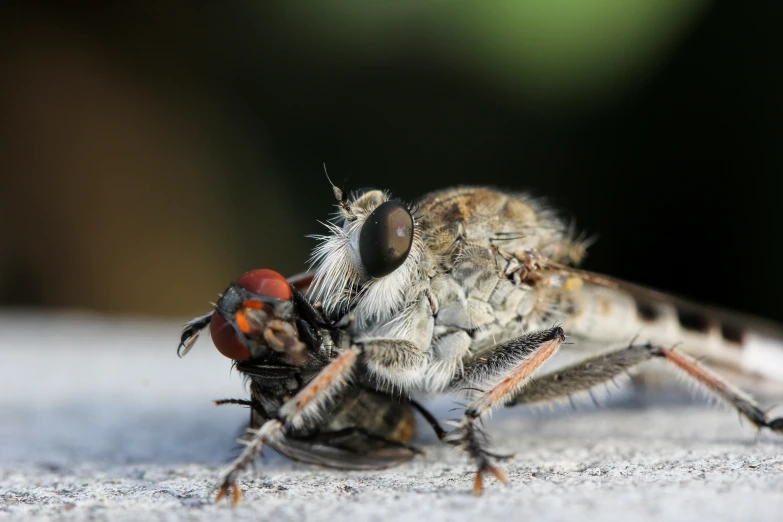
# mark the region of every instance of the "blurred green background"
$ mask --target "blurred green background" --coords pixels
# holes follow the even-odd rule
[[[313,241],[304,236],[324,231],[317,221],[332,212],[332,194],[320,167],[325,162],[334,181],[345,188],[380,187],[408,201],[429,190],[453,184],[490,184],[545,196],[583,229],[599,236],[585,266],[713,303],[783,320],[783,278],[779,271],[783,156],[783,38],[779,29],[783,4],[684,0],[628,1],[545,0],[534,2],[341,2],[311,3],[214,2],[187,9],[183,4],[127,2],[96,8],[34,3],[4,3],[0,10],[0,37],[4,57],[0,65],[0,154],[3,159],[0,195],[0,305],[91,309],[116,313],[186,316],[202,312],[231,279],[249,268],[268,267],[290,274],[304,270]]]

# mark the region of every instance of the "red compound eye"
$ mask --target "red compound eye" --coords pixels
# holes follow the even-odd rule
[[[289,301],[292,296],[291,287],[285,278],[277,272],[267,269],[256,269],[242,275],[235,281],[238,286],[254,294],[264,297],[271,297]],[[210,324],[210,331],[213,342],[220,353],[229,358],[236,361],[246,360],[250,358],[251,354],[231,324],[216,311],[212,316]],[[250,328],[243,310],[247,308],[258,308],[263,306],[263,302],[252,300],[243,302],[243,308],[237,311],[235,318],[238,327],[245,333],[250,333]]]
[[[278,298],[284,300],[289,300],[292,296],[290,285],[282,275],[272,270],[266,269],[255,269],[244,274],[236,280],[237,285],[253,293],[261,296]]]
[[[215,346],[221,354],[233,360],[238,361],[245,360],[250,358],[250,352],[238,336],[232,325],[225,320],[222,316],[215,312],[212,317],[210,324],[210,331],[213,342]]]

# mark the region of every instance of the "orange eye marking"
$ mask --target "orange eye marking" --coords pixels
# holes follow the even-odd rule
[[[254,309],[259,309],[264,307],[264,303],[260,301],[256,300],[245,300],[243,303],[243,308]]]
[[[248,334],[250,333],[250,326],[246,316],[241,310],[235,314],[235,321],[237,326],[243,333]]]

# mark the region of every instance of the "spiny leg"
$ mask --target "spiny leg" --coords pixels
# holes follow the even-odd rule
[[[359,346],[353,346],[342,353],[325,367],[303,388],[280,408],[279,413],[280,418],[288,427],[299,428],[306,426],[309,422],[317,419],[321,414],[325,403],[334,397],[342,388],[348,384],[357,361],[363,352],[363,348]]]
[[[234,506],[241,500],[241,492],[236,484],[237,476],[250,465],[260,453],[264,445],[276,442],[285,437],[285,432],[290,428],[298,428],[319,417],[325,403],[336,395],[349,381],[354,367],[363,350],[361,347],[354,346],[346,350],[322,369],[320,373],[301,390],[279,409],[279,418],[266,421],[258,430],[248,429],[249,439],[238,441],[245,446],[241,454],[229,465],[223,476],[216,502],[227,496],[229,489],[233,491],[232,497]]]
[[[587,391],[606,382],[638,365],[655,357],[662,358],[681,370],[689,377],[735,409],[758,429],[765,427],[783,434],[783,418],[770,418],[755,401],[693,358],[677,350],[647,345],[632,345],[618,350],[595,356],[556,371],[540,376],[514,396],[507,406],[536,404],[566,398],[576,393]]]
[[[427,360],[418,348],[408,342],[394,339],[376,338],[362,340],[343,352],[322,369],[309,383],[278,409],[278,419],[267,421],[258,431],[248,430],[251,435],[249,440],[239,441],[247,446],[240,456],[232,462],[224,476],[220,489],[218,500],[226,496],[228,490],[233,488],[235,503],[239,501],[236,479],[240,472],[253,462],[264,444],[269,444],[268,435],[263,434],[264,427],[275,420],[279,425],[279,430],[274,433],[279,437],[284,437],[289,430],[296,431],[321,419],[325,405],[342,391],[349,383],[354,369],[361,358],[368,367],[388,365],[389,369],[403,376],[413,372]]]
[[[239,442],[245,446],[240,455],[232,462],[224,473],[218,493],[215,500],[216,503],[228,495],[230,490],[232,494],[232,503],[235,507],[241,500],[242,496],[241,491],[236,483],[237,476],[249,466],[261,452],[265,444],[273,443],[283,437],[283,425],[278,419],[272,419],[265,422],[258,430],[248,429],[247,433],[252,437],[246,440],[240,439]]]
[[[490,386],[489,390],[482,392],[469,405],[456,431],[448,437],[448,441],[457,444],[463,448],[477,464],[477,472],[474,483],[474,492],[480,495],[483,491],[483,476],[489,473],[505,484],[508,480],[506,474],[492,463],[489,458],[495,456],[484,449],[487,444],[486,438],[478,425],[482,416],[499,406],[503,405],[525,385],[536,370],[555,353],[565,338],[564,330],[558,326],[549,330],[526,335],[501,344],[478,354],[465,364],[465,375],[451,384],[456,387],[465,382],[482,386]]]
[[[625,348],[590,357],[573,364],[539,376],[532,380],[506,403],[507,407],[519,405],[527,405],[550,402],[571,397],[575,394],[586,391],[611,381],[616,377],[625,374],[633,368],[654,357],[651,347],[647,345],[631,345]]]
[[[765,427],[773,431],[783,434],[783,417],[772,418],[748,395],[739,390],[724,379],[701,364],[695,359],[682,352],[672,349],[651,347],[653,355],[664,358],[669,362],[683,371],[688,376],[694,379],[712,393],[729,404],[754,425],[758,429]]]

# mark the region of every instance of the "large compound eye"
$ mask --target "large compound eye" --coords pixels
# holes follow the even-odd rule
[[[257,269],[244,274],[235,281],[238,286],[254,294],[264,297],[271,297],[286,300],[291,299],[292,295],[291,287],[285,278],[277,272],[267,269]],[[251,355],[247,347],[237,333],[234,326],[218,312],[214,312],[210,324],[210,331],[213,342],[220,353],[233,360],[238,361],[250,359]],[[236,312],[235,321],[238,328],[243,329],[241,322],[245,318],[243,310],[261,305],[260,301],[246,301],[241,309]]]
[[[368,216],[361,230],[359,240],[359,252],[363,266],[372,277],[379,278],[389,274],[403,264],[410,251],[413,238],[413,219],[406,207],[398,201],[392,200],[381,204]]]
[[[250,358],[250,353],[247,347],[239,337],[233,326],[222,316],[215,312],[210,322],[210,332],[213,343],[219,352],[226,357],[233,360],[238,361],[246,360]]]

